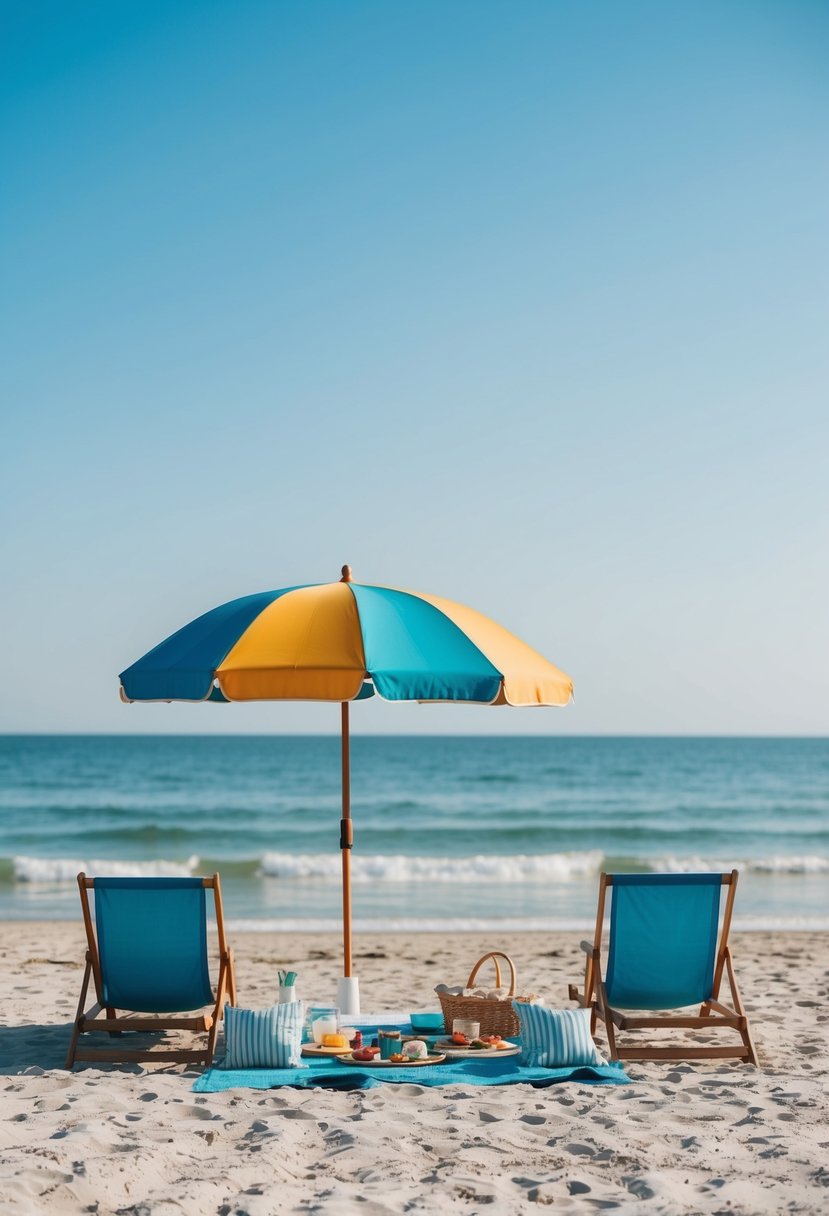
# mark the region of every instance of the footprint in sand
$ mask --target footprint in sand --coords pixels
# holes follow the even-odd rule
[[[654,1190],[641,1178],[636,1178],[632,1179],[622,1179],[628,1191],[639,1199],[646,1200],[654,1198],[655,1194]]]
[[[591,1192],[591,1187],[585,1183],[577,1180],[570,1180],[567,1184],[568,1191],[570,1195],[586,1194]]]
[[[219,1120],[223,1117],[220,1114],[212,1112],[207,1108],[191,1105],[182,1108],[181,1113],[182,1117],[200,1120]]]

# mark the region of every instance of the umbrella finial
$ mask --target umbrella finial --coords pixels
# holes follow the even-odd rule
[[[350,565],[343,565],[341,570],[342,576],[340,581],[347,583],[352,582],[352,571]]]

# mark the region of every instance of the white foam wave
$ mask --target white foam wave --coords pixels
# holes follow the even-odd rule
[[[595,917],[575,918],[465,918],[452,915],[451,932],[455,933],[588,932],[595,928]],[[270,918],[232,918],[227,924],[228,931],[238,933],[327,933],[339,938],[342,932],[342,921],[335,918]],[[734,930],[741,932],[768,931],[800,931],[829,932],[829,917],[781,915],[735,917]],[[445,937],[447,929],[447,918],[438,919],[403,917],[384,919],[356,919],[353,926],[355,933],[439,933]]]
[[[820,874],[829,873],[829,858],[818,856],[773,856],[761,858],[718,860],[696,857],[671,857],[656,859],[649,863],[649,869],[654,872],[680,873],[709,872],[726,872],[736,868],[738,871],[765,874]]]
[[[86,860],[62,858],[41,858],[18,856],[13,858],[14,875],[17,882],[46,884],[65,883],[75,883],[78,872],[84,872],[89,876],[126,877],[177,877],[192,875],[199,865],[199,856],[193,855],[185,863],[161,860],[145,861]]]
[[[582,852],[451,857],[352,854],[352,880],[358,884],[515,884],[560,882],[593,878],[608,862],[601,850]],[[106,860],[17,856],[12,859],[14,879],[18,882],[48,884],[74,883],[80,870],[91,876],[186,876],[196,873],[202,863],[197,854],[183,860]],[[785,875],[817,876],[829,873],[829,857],[806,855],[735,859],[668,856],[637,864],[655,872],[677,873],[738,871],[770,876]],[[260,875],[288,880],[311,880],[338,884],[342,878],[339,853],[309,854],[267,852],[259,863]],[[610,868],[628,869],[622,859],[617,859]]]
[[[779,874],[784,873],[820,874],[829,873],[829,858],[813,856],[803,857],[773,857],[762,859],[755,859],[748,862],[748,868],[754,872]]]
[[[547,932],[554,928],[560,931],[585,932],[595,927],[595,917],[559,919],[538,917],[514,918],[492,918],[459,917],[452,915],[451,920],[451,933],[491,932],[495,930],[502,932]],[[331,934],[341,941],[342,921],[336,918],[251,918],[230,919],[227,923],[228,932],[245,933],[250,932],[297,933],[302,932]],[[370,934],[385,933],[439,933],[445,938],[447,931],[447,918],[391,917],[383,919],[356,918],[353,923],[353,932]]]
[[[351,862],[352,881],[359,883],[510,883],[556,881],[596,874],[600,869],[603,859],[602,851],[532,855],[480,855],[454,858],[394,855],[353,855]],[[289,879],[318,879],[340,882],[341,862],[338,854],[294,854],[270,852],[263,857],[261,864],[262,874]]]

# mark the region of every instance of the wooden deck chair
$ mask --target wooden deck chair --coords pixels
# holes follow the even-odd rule
[[[89,878],[82,873],[77,876],[88,946],[79,1003],[65,1066],[71,1070],[76,1060],[120,1062],[151,1059],[210,1064],[226,1000],[236,1001],[233,957],[225,939],[219,874],[206,878]],[[148,1032],[182,1030],[207,1035],[203,1046],[193,1050],[90,1048],[79,1039],[82,1034],[103,1032],[115,1037],[126,1031]],[[215,995],[211,985],[208,966],[206,892],[213,891],[219,943],[219,973]],[[97,1002],[84,1012],[90,978],[94,980]],[[182,1012],[202,1009],[209,1004],[213,1013],[181,1016]],[[90,888],[95,892],[95,922],[93,926],[89,897]],[[119,1018],[117,1010],[129,1011]]]
[[[591,1029],[594,1033],[598,1017],[605,1023],[611,1059],[672,1060],[731,1057],[757,1065],[757,1057],[736,982],[728,939],[739,872],[724,874],[601,874],[594,941],[580,943],[587,956],[584,993],[569,985],[569,998],[592,1010]],[[617,1045],[617,1031],[660,1029],[732,1030],[740,1033],[741,1045],[637,1046]],[[602,972],[601,947],[607,888],[613,888],[606,973]],[[619,1009],[642,1011],[676,1010],[699,1004],[699,1014],[632,1016]],[[719,1000],[724,972],[728,980],[733,1008]],[[718,936],[721,888],[727,888],[722,927]]]

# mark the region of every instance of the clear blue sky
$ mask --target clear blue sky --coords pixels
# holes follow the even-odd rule
[[[355,711],[359,730],[513,732],[826,733],[829,710],[829,414],[827,394],[829,295],[829,7],[820,3],[465,2],[441,3],[159,2],[3,4],[2,87],[0,535],[3,730],[336,730],[336,709],[304,706],[121,707],[115,673],[192,616],[240,593],[335,578],[346,560],[359,580],[419,588],[475,605],[524,637],[575,678],[577,703],[564,711],[506,711],[366,705]]]

